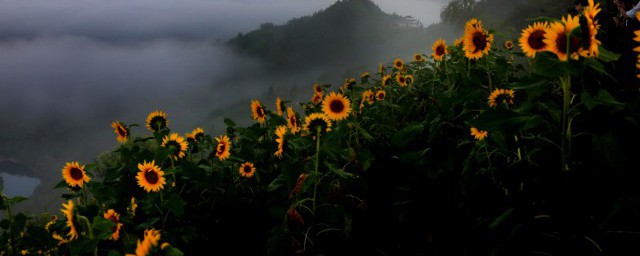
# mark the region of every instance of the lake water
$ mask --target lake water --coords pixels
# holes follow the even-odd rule
[[[40,179],[27,176],[17,175],[10,174],[5,172],[0,172],[0,176],[3,180],[3,193],[9,197],[21,196],[26,197],[30,197],[33,193],[36,187],[41,183]]]

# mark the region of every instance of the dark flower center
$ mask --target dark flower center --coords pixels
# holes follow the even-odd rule
[[[218,146],[217,153],[219,155],[223,154],[225,152],[226,148],[226,144],[222,143],[221,142]]]
[[[378,99],[383,100],[385,98],[385,94],[383,93],[378,93],[377,96]]]
[[[412,83],[412,79],[409,77],[407,77],[406,80],[407,83],[411,84]]]
[[[344,109],[345,108],[343,102],[340,100],[334,100],[329,103],[330,110],[334,113],[341,113]]]
[[[395,67],[399,69],[400,68],[402,67],[402,63],[398,61],[399,62],[396,62],[394,63]]]
[[[567,42],[568,38],[566,34],[562,33],[563,34],[559,34],[557,39],[556,42],[557,47],[559,52],[563,54],[567,54]],[[574,35],[571,39],[569,46],[569,53],[573,53],[577,52],[581,44],[581,41],[579,37],[575,36]]]
[[[261,118],[265,116],[264,108],[260,106],[258,106],[257,111],[258,117],[260,117]]]
[[[115,226],[111,227],[112,232],[115,232],[117,229],[117,224],[118,220],[116,219],[115,215],[110,215],[108,219],[112,222],[116,224]]]
[[[546,45],[543,40],[544,40],[545,31],[541,30],[537,30],[530,34],[530,35],[527,41],[530,47],[535,50],[539,50],[543,49]]]
[[[148,183],[153,184],[151,185],[157,184],[158,180],[159,180],[158,175],[155,171],[149,170],[148,169],[145,173],[145,178]]]
[[[167,148],[168,148],[172,155],[178,156],[180,154],[181,148],[179,144],[175,141],[169,141],[167,144]]]
[[[70,169],[70,176],[75,180],[82,180],[84,175],[83,176],[82,170],[74,167]]]
[[[249,174],[251,171],[251,167],[249,165],[245,165],[243,168],[243,172],[247,174]]]
[[[475,32],[473,36],[473,43],[476,48],[476,51],[473,52],[482,51],[487,47],[487,40],[485,36],[482,32]]]
[[[439,45],[436,49],[436,54],[437,56],[441,56],[445,54],[445,51],[443,46],[441,45]]]
[[[399,77],[398,79],[400,83],[405,83],[406,81],[405,77]]]
[[[118,125],[117,127],[117,131],[120,136],[125,137],[126,137],[127,133],[125,129],[122,126]]]

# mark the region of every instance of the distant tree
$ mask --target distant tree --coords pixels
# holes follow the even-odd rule
[[[454,25],[458,25],[465,22],[470,18],[473,14],[474,9],[479,2],[475,0],[454,0],[445,6],[441,11],[440,17],[443,22]]]

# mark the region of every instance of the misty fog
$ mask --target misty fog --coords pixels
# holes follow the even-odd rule
[[[117,145],[110,123],[116,120],[129,124],[136,123],[143,125],[147,114],[157,109],[167,112],[172,130],[183,134],[200,125],[208,132],[217,129],[208,118],[211,111],[259,97],[273,84],[267,74],[262,71],[260,61],[236,55],[223,44],[235,35],[256,29],[264,22],[281,24],[292,18],[311,14],[332,4],[334,0],[221,0],[176,2],[165,0],[120,1],[62,1],[2,1],[0,11],[0,127],[0,159],[18,163],[26,168],[26,175],[39,177],[42,181],[32,197],[25,205],[35,211],[54,209],[60,205],[58,201],[48,201],[63,190],[51,193],[53,186],[61,179],[60,170],[66,161],[92,162],[100,153],[114,149]],[[447,0],[412,0],[402,1],[380,0],[375,2],[386,12],[418,17],[425,25],[437,21],[440,9]],[[316,70],[290,78],[288,86],[308,86],[316,80]],[[247,104],[246,116],[231,116],[235,120],[249,120],[250,112]],[[132,133],[147,134],[144,126],[133,129]],[[420,49],[411,49],[405,54],[411,54]]]

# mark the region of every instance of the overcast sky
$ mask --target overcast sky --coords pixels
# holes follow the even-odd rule
[[[310,14],[333,4],[336,0],[194,0],[184,1],[162,0],[57,0],[53,1],[35,0],[30,1],[16,0],[4,0],[0,9],[0,37],[69,34],[88,36],[104,39],[142,39],[172,36],[187,38],[217,38],[225,40],[240,32],[246,32],[258,28],[259,24],[266,22],[281,24],[292,18]],[[386,12],[414,16],[426,25],[438,21],[440,8],[446,0],[373,0]]]

